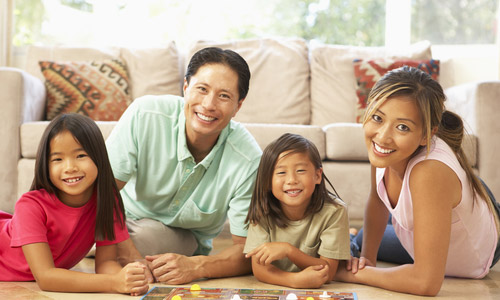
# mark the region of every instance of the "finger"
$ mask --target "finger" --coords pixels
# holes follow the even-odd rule
[[[156,254],[158,255],[146,255],[145,258],[146,260],[151,262],[162,256],[161,254]]]
[[[355,274],[357,273],[359,266],[359,259],[357,258],[353,258],[352,263],[352,273]]]
[[[346,270],[350,271],[352,267],[352,258],[353,260],[352,256],[351,259],[347,260],[346,266]]]
[[[359,269],[363,269],[366,265],[366,259],[365,257],[361,257],[359,260]]]

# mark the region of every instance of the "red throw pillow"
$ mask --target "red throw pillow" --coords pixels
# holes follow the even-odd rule
[[[353,62],[355,75],[357,83],[357,87],[356,92],[357,96],[356,111],[356,122],[362,122],[367,103],[368,95],[375,84],[386,72],[404,66],[408,66],[417,68],[429,74],[434,80],[438,81],[439,73],[439,60],[429,59],[431,60],[391,59],[377,59],[369,60],[355,59]]]
[[[62,113],[67,113],[71,112],[78,113],[88,116],[94,120],[105,121],[117,121],[132,101],[128,76],[125,64],[121,60],[115,59],[98,62],[64,62],[40,61],[39,63],[43,76],[44,74],[47,94],[46,119],[50,120]]]

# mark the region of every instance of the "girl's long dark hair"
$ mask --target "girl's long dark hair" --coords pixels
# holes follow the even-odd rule
[[[320,155],[315,145],[305,138],[296,134],[286,133],[266,147],[261,158],[254,189],[248,214],[245,222],[248,224],[258,224],[264,220],[269,224],[275,224],[282,228],[286,227],[289,221],[282,211],[280,201],[272,194],[272,180],[274,169],[280,154],[286,151],[292,151],[289,153],[307,153],[316,170],[322,168],[322,163]],[[320,184],[317,184],[311,198],[310,203],[305,212],[305,216],[319,212],[323,207],[325,202],[337,204],[336,200],[341,202],[339,197],[333,186],[323,172]],[[333,192],[328,191],[325,182],[329,184]]]
[[[96,180],[97,198],[96,224],[95,231],[95,238],[99,240],[115,240],[114,225],[114,220],[115,214],[123,229],[125,222],[124,207],[109,161],[104,139],[100,130],[95,122],[88,117],[78,114],[71,113],[69,114],[62,114],[53,119],[45,130],[41,139],[38,149],[36,159],[34,177],[30,190],[44,189],[49,192],[56,194],[57,189],[50,180],[49,169],[50,141],[56,136],[64,131],[69,131],[87,153],[97,167],[98,173]]]

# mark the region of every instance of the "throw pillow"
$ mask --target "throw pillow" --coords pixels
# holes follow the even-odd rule
[[[437,81],[439,76],[439,60],[412,60],[380,59],[368,60],[356,59],[353,61],[354,67],[354,71],[357,84],[356,95],[357,93],[356,114],[356,120],[358,123],[362,122],[363,116],[366,108],[368,96],[371,90],[375,84],[386,72],[406,65],[407,66],[418,68],[423,71],[429,74],[433,79]]]
[[[120,60],[114,59],[97,62],[64,62],[42,61],[39,62],[45,81],[47,92],[47,99],[46,116],[48,121],[62,113],[69,113],[71,112],[83,114],[97,121],[117,121],[132,101],[126,65]]]

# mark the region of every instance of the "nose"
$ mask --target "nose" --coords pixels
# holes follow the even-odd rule
[[[216,95],[212,93],[210,93],[204,97],[201,104],[207,110],[214,110],[216,106]]]
[[[295,184],[297,181],[297,177],[295,172],[289,172],[287,175],[286,179],[286,183],[289,184]]]
[[[65,165],[65,172],[68,173],[74,172],[77,171],[78,168],[76,162],[72,159],[67,159]]]
[[[378,128],[377,134],[380,142],[389,142],[392,138],[392,127],[389,126],[388,121],[387,123]]]

